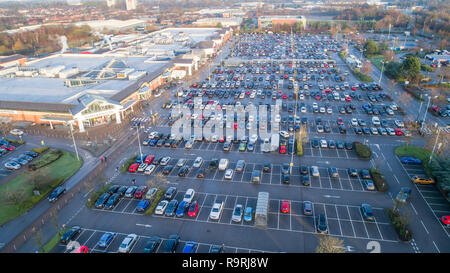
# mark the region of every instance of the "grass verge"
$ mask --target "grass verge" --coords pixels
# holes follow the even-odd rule
[[[370,168],[369,171],[373,181],[378,191],[382,192],[386,192],[388,189],[388,185],[386,182],[385,178],[382,174],[380,170],[374,168]]]
[[[104,193],[108,191],[108,190],[112,185],[110,184],[108,185],[106,185],[97,191],[92,193],[88,199],[86,203],[86,207],[89,208],[93,208],[95,204],[95,203],[100,196]]]
[[[151,215],[164,194],[164,190],[159,189],[153,200],[151,205],[149,207],[145,213],[145,215]]]
[[[425,171],[428,176],[431,176],[431,169],[428,163],[431,153],[430,151],[424,148],[418,147],[419,146],[408,145],[408,147],[406,146],[400,146],[395,149],[394,153],[398,156],[411,156],[420,159],[422,162],[423,167]]]
[[[43,198],[49,194],[55,188],[74,174],[82,166],[82,160],[78,161],[75,154],[66,151],[62,151],[62,156],[57,160],[50,164],[35,171],[28,170],[19,175],[0,187],[0,225],[5,223],[25,213]],[[39,195],[34,195],[32,191],[37,189],[39,191]]]
[[[62,234],[64,234],[68,229],[69,228],[65,228],[60,231],[61,232],[56,232],[56,234],[42,247],[39,251],[39,253],[49,253],[59,242]]]

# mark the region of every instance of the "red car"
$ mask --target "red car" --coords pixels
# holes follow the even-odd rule
[[[279,153],[284,154],[286,153],[286,146],[284,145],[280,145],[279,152]]]
[[[401,129],[397,128],[395,129],[394,130],[396,135],[401,136],[403,135],[403,133]]]
[[[347,102],[351,102],[351,97],[350,96],[346,96],[345,99]]]
[[[282,99],[287,99],[287,95],[285,94],[283,94]]]
[[[318,93],[315,97],[316,100],[320,100],[321,98],[321,97]]]
[[[136,171],[138,168],[140,164],[138,163],[134,163],[129,167],[128,171],[131,172],[136,172]]]
[[[343,125],[344,123],[342,119],[342,118],[339,117],[337,120],[337,124],[339,125]]]
[[[155,157],[154,155],[150,155],[146,157],[144,161],[144,163],[149,164],[151,164]]]
[[[4,145],[2,146],[1,147],[1,148],[7,150],[7,151],[11,151],[15,150],[15,146],[9,145]]]
[[[284,213],[289,213],[290,211],[290,201],[288,200],[281,200],[281,212]]]
[[[442,216],[441,219],[442,223],[447,226],[450,226],[450,216]]]
[[[198,211],[199,207],[198,203],[195,201],[193,201],[193,202],[190,206],[188,210],[188,216],[191,217],[195,217]]]
[[[353,87],[352,85],[351,90],[356,91],[357,89],[354,85]]]
[[[288,75],[284,75],[284,79],[288,79]]]
[[[236,123],[234,123],[233,128],[236,129],[238,128],[238,124]]]
[[[77,249],[72,252],[73,253],[87,253],[89,249],[88,248],[87,246],[82,245]]]
[[[146,192],[148,188],[147,186],[141,186],[137,188],[134,194],[134,197],[137,198],[142,198],[142,197]]]
[[[223,143],[225,140],[224,136],[220,136],[218,140],[220,143]]]

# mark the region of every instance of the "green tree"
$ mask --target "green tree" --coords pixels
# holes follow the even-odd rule
[[[378,53],[379,51],[378,44],[377,46],[376,42],[370,39],[365,43],[364,47],[365,51],[365,56],[370,56]]]
[[[221,22],[219,22],[216,24],[216,28],[223,28],[223,26]]]
[[[411,81],[418,81],[420,78],[421,73],[420,72],[420,63],[419,59],[415,56],[409,55],[403,62],[401,66],[401,70],[407,79]]]

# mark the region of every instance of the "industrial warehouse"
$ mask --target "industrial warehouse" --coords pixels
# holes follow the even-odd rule
[[[87,48],[82,51],[74,53],[67,49],[43,58],[24,60],[23,56],[19,55],[3,59],[0,71],[0,122],[4,123],[27,122],[31,124],[45,124],[52,128],[59,125],[68,125],[77,127],[80,132],[84,132],[87,128],[113,122],[119,123],[130,113],[137,102],[151,98],[161,85],[173,79],[179,79],[189,76],[211,57],[232,34],[232,29],[204,28],[168,28],[145,35],[139,34],[120,35],[109,37],[105,36],[103,42],[97,47]]]

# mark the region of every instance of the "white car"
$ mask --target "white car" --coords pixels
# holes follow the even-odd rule
[[[319,177],[320,175],[319,170],[317,166],[312,166],[311,169],[311,175],[315,177]]]
[[[166,166],[169,162],[171,159],[171,157],[167,156],[168,157],[163,157],[160,162],[161,167],[162,166]]]
[[[185,164],[187,160],[183,158],[180,158],[177,163],[178,168],[179,167],[183,167]]]
[[[301,108],[301,113],[306,113],[307,111],[306,107],[304,106],[302,107]]]
[[[285,131],[280,131],[279,133],[282,137],[287,138],[289,138],[289,133]]]
[[[14,129],[10,131],[10,134],[14,135],[21,136],[25,133],[24,132],[18,129]]]
[[[218,136],[217,135],[213,135],[211,139],[212,144],[213,143],[216,143],[218,140]]]
[[[193,165],[194,168],[198,168],[201,167],[201,166],[203,162],[203,161],[202,157],[197,157],[194,162]]]
[[[321,113],[325,113],[326,111],[325,107],[320,107],[319,113],[320,112]]]
[[[169,201],[165,200],[163,200],[159,202],[155,210],[155,214],[160,215],[164,214],[166,208],[167,208]]]
[[[152,200],[156,195],[158,191],[158,188],[155,187],[150,189],[146,192],[145,197],[145,199],[150,200]]]
[[[148,165],[147,163],[143,163],[141,164],[140,164],[137,171],[140,172],[144,172]]]
[[[394,129],[389,127],[390,128],[386,128],[386,130],[390,136],[394,136],[395,134],[395,130]]]
[[[395,120],[394,123],[396,126],[400,128],[404,127],[404,122],[400,120]]]
[[[352,118],[351,121],[352,126],[358,126],[358,122],[356,118]]]
[[[11,162],[13,161],[9,162],[8,162],[4,164],[4,166],[7,170],[8,169],[16,170],[21,168],[21,165],[15,162]]]
[[[333,112],[332,108],[330,107],[331,108],[327,108],[327,114],[332,114]]]
[[[378,117],[374,116],[373,118],[372,116],[372,122],[374,126],[379,126],[380,124],[380,119]]]
[[[232,220],[234,222],[240,222],[242,221],[243,211],[243,206],[241,204],[237,204],[234,209],[233,211]]]
[[[225,172],[224,178],[228,180],[231,180],[233,176],[233,170],[231,169],[227,169]]]
[[[122,242],[119,247],[118,252],[121,253],[126,253],[130,252],[131,249],[136,242],[138,236],[135,234],[129,234]]]
[[[221,214],[223,210],[224,201],[216,201],[213,205],[213,206],[210,212],[209,218],[213,220],[217,220],[219,219]]]
[[[321,148],[327,148],[328,146],[327,141],[323,139],[322,140],[321,138],[320,143]]]
[[[194,189],[191,188],[187,190],[184,196],[182,201],[184,201],[188,203],[191,203],[195,194],[195,193]]]
[[[256,142],[258,139],[258,135],[257,134],[253,134],[249,139],[250,142],[256,143]]]
[[[145,173],[147,175],[153,174],[151,173],[156,169],[156,165],[151,164],[149,165],[145,168],[144,174]]]
[[[155,131],[153,132],[151,132],[148,137],[151,139],[152,139],[159,133]]]

